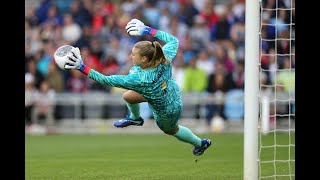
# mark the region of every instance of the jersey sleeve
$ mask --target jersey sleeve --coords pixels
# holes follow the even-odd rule
[[[136,72],[140,69],[139,68],[138,66],[132,66],[130,69],[128,74],[131,74]]]
[[[88,77],[99,83],[103,85],[107,85],[120,88],[134,90],[142,86],[139,76],[137,73],[133,73],[126,75],[114,75],[106,76],[98,72],[93,69],[91,69],[90,74],[89,72]]]
[[[162,49],[167,60],[169,60],[171,63],[172,61],[176,55],[178,50],[179,44],[179,43],[178,39],[174,36],[170,34],[163,31],[157,30],[157,31],[154,37],[155,37],[165,42],[166,43],[162,48]]]

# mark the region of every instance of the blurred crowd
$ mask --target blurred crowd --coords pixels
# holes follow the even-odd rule
[[[139,19],[149,26],[169,33],[177,37],[180,43],[179,50],[173,62],[173,78],[176,79],[184,93],[225,93],[233,91],[243,93],[244,88],[245,28],[245,0],[229,0],[225,1],[209,0],[60,0],[39,0],[38,6],[31,6],[26,10],[25,21],[25,54],[26,108],[35,104],[36,94],[42,94],[41,100],[49,100],[53,98],[42,98],[45,96],[52,97],[57,93],[63,92],[82,93],[93,91],[102,91],[108,93],[123,92],[119,89],[100,85],[77,71],[63,71],[55,65],[53,55],[56,49],[62,45],[69,44],[80,48],[84,63],[96,70],[106,75],[117,74],[127,74],[132,65],[129,56],[131,49],[136,42],[142,40],[158,40],[150,36],[136,37],[129,36],[125,29],[127,22],[134,18]],[[294,91],[295,46],[294,35],[295,28],[294,23],[295,18],[294,1],[288,0],[263,0],[261,18],[261,72],[260,77],[262,89],[273,91],[272,85],[277,84],[277,91],[290,92]],[[207,120],[217,113],[225,119],[224,104],[220,107],[215,105],[208,106]],[[43,102],[43,104],[50,104],[50,102]]]

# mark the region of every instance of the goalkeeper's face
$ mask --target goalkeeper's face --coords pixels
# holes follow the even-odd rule
[[[143,67],[143,65],[147,62],[147,58],[145,56],[141,56],[140,51],[141,50],[135,47],[134,48],[133,46],[132,51],[130,55],[130,57],[132,61],[133,65],[135,65]]]

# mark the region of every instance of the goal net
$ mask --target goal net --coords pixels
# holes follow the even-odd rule
[[[295,179],[295,4],[294,0],[260,0],[260,25],[259,34],[260,48],[259,53],[260,57],[259,70],[260,75],[259,92],[259,120],[258,125],[259,129],[258,148],[258,175],[259,179]]]

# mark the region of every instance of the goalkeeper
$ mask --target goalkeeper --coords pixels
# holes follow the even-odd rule
[[[127,24],[126,29],[128,34],[134,36],[151,35],[167,43],[162,47],[159,42],[141,41],[136,43],[132,49],[130,56],[134,66],[130,70],[129,75],[114,75],[106,76],[85,65],[82,60],[79,48],[73,48],[65,60],[70,64],[65,66],[66,69],[75,69],[79,70],[90,78],[102,84],[129,90],[122,96],[126,101],[127,106],[130,112],[125,118],[114,123],[115,127],[126,127],[131,125],[142,126],[144,121],[140,116],[139,103],[146,101],[153,112],[154,118],[159,128],[165,133],[174,136],[179,140],[190,144],[194,146],[193,150],[193,154],[197,156],[202,155],[207,148],[211,145],[210,139],[201,139],[197,136],[188,128],[178,124],[183,108],[181,90],[175,81],[172,77],[172,66],[171,62],[177,53],[179,45],[178,39],[170,34],[147,26],[138,19],[133,19]]]

